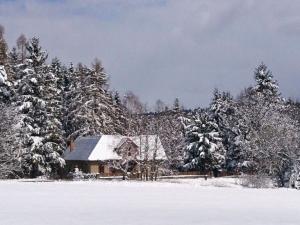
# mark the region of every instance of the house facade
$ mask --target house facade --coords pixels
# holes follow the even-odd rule
[[[100,136],[94,136],[80,137],[75,140],[64,153],[64,158],[66,161],[68,170],[72,172],[76,168],[86,173],[98,174],[101,176],[119,176],[124,175],[125,170],[131,171],[134,170],[138,174],[141,167],[136,165],[145,165],[145,162],[154,164],[154,162],[164,162],[167,158],[164,149],[158,136],[156,135],[145,135],[129,137],[118,135],[102,135]]]

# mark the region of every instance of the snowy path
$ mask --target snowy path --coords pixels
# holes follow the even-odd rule
[[[170,183],[106,182],[56,182],[38,183],[11,181],[0,181],[0,225],[115,225],[200,225],[213,224],[244,225],[248,224],[263,225],[291,224],[300,225],[300,191],[284,189],[264,189],[260,190],[231,187],[206,187],[193,183],[178,184]]]

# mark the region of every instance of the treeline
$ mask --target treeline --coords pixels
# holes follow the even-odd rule
[[[242,91],[238,96],[234,97],[227,91],[214,90],[209,108],[199,108],[191,110],[186,110],[181,107],[177,98],[173,107],[166,106],[159,100],[155,107],[156,112],[141,113],[134,121],[142,121],[142,125],[137,127],[144,130],[140,133],[159,134],[168,156],[168,169],[175,171],[200,171],[204,174],[213,174],[217,177],[219,173],[234,174],[245,173],[263,177],[270,177],[276,182],[277,186],[286,186],[292,183],[299,176],[300,168],[300,102],[284,99],[280,92],[278,83],[274,78],[271,72],[262,62],[254,71],[255,85],[249,87]]]
[[[159,134],[166,151],[168,159],[164,166],[168,171],[195,170],[216,175],[220,172],[235,173],[243,172],[271,176],[281,186],[287,184],[295,174],[299,173],[299,162],[300,158],[299,141],[300,104],[282,97],[277,83],[272,74],[264,64],[259,65],[254,74],[256,84],[241,92],[240,96],[234,97],[228,92],[214,91],[210,107],[188,110],[184,109],[177,98],[171,107],[158,100],[153,113],[131,91],[121,98],[117,92],[109,90],[108,77],[101,62],[97,59],[89,66],[80,63],[76,65],[64,65],[56,58],[49,60],[47,54],[40,45],[38,37],[27,40],[23,34],[17,39],[16,46],[9,50],[4,37],[4,28],[0,25],[0,95],[1,113],[0,128],[1,132],[0,143],[0,177],[36,177],[42,175],[57,177],[62,174],[65,164],[62,155],[69,142],[80,136],[107,134],[137,135],[146,134]]]
[[[300,120],[299,113],[300,111],[299,104],[292,101],[287,101],[281,96],[277,82],[274,79],[270,70],[263,63],[256,68],[254,75],[256,83],[253,87],[250,87],[243,91],[237,98],[233,98],[229,92],[221,92],[215,90],[212,101],[208,109],[189,118],[182,118],[185,129],[185,137],[186,145],[185,150],[184,167],[188,169],[199,169],[202,171],[212,171],[216,173],[221,170],[236,172],[242,171],[252,174],[268,176],[274,179],[278,186],[283,186],[288,184],[294,176],[299,174],[300,151],[299,124]]]
[[[147,110],[146,105],[142,103],[136,95],[128,91],[125,96],[120,97],[118,92],[110,90],[108,83],[108,77],[101,62],[97,59],[89,66],[78,63],[75,67],[72,63],[64,66],[57,57],[49,61],[47,52],[41,47],[39,39],[35,37],[28,39],[22,33],[16,42],[16,46],[10,50],[7,46],[4,36],[4,28],[0,25],[0,98],[1,116],[0,125],[2,133],[0,140],[0,177],[4,178],[45,176],[56,177],[63,175],[65,164],[63,154],[70,142],[74,141],[79,136],[98,135],[105,134],[138,135],[149,133],[153,126],[148,124],[143,116]],[[179,100],[175,100],[174,107],[179,109]],[[169,110],[165,105],[162,110]]]
[[[60,175],[65,164],[62,155],[69,141],[76,139],[78,136],[106,134],[125,134],[129,126],[127,117],[118,94],[109,90],[106,74],[100,60],[95,60],[90,67],[82,64],[65,66],[56,58],[47,63],[48,54],[41,48],[38,37],[27,40],[23,34],[18,39],[16,47],[9,51],[4,38],[4,30],[1,26],[0,39],[0,87],[1,117],[0,126],[2,130],[0,145],[0,177],[36,177],[41,175],[56,176]]]

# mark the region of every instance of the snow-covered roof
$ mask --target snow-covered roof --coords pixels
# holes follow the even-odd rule
[[[93,161],[99,161],[112,160],[121,159],[121,157],[114,151],[115,149],[123,138],[123,136],[115,135],[102,135],[101,138],[98,142],[94,149],[91,153],[88,158],[88,160]],[[76,151],[76,146],[75,149]]]
[[[65,153],[65,160],[76,161],[97,161],[116,160],[121,159],[121,156],[117,154],[115,150],[120,144],[122,142],[127,138],[131,139],[138,147],[140,153],[137,159],[143,159],[147,158],[150,160],[154,158],[153,156],[156,152],[155,160],[162,160],[167,159],[164,149],[158,136],[156,135],[144,135],[131,137],[127,137],[119,135],[103,135],[96,137],[80,137],[75,141],[75,145],[74,150],[70,151],[68,149]]]
[[[74,144],[76,146],[74,150],[70,152],[70,151],[67,150],[64,155],[64,159],[67,160],[71,160],[86,161],[94,149],[96,145],[100,139],[100,136],[91,136],[87,137],[81,137],[77,138]]]

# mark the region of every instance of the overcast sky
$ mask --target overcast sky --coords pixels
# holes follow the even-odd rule
[[[229,90],[235,95],[245,88],[253,83],[253,70],[262,61],[269,66],[279,83],[284,97],[300,98],[300,0],[277,1],[273,0],[142,0],[86,0],[22,1],[0,0],[0,23],[6,27],[6,39],[11,47],[21,32],[28,37],[36,36],[40,37],[42,46],[49,51],[51,57],[57,56],[65,62],[82,62],[88,64],[96,57],[101,59],[110,77],[110,83],[112,88],[123,93],[127,90],[131,90],[139,95],[143,101],[147,102],[151,105],[159,98],[168,103],[172,103],[176,96],[183,102],[186,107],[205,106],[209,103],[213,88]]]

